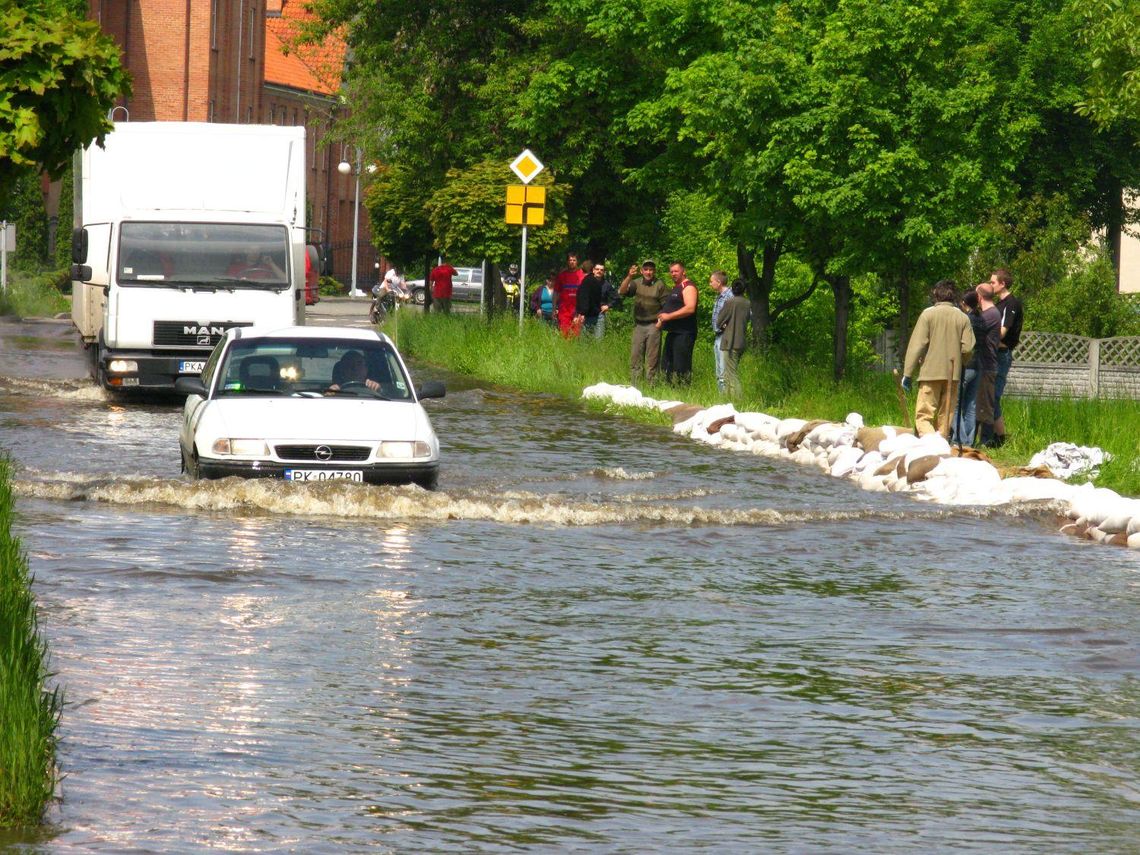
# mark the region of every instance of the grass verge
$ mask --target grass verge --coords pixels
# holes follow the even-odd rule
[[[20,317],[53,317],[59,313],[69,311],[71,301],[59,290],[66,276],[66,271],[54,271],[34,272],[9,272],[9,280],[7,289],[0,297],[0,314],[13,315]]]
[[[404,352],[420,360],[503,386],[577,399],[585,387],[599,382],[629,384],[629,333],[614,332],[601,339],[565,340],[549,327],[527,319],[520,330],[517,319],[501,317],[489,322],[478,316],[404,313],[389,331]],[[1006,399],[1003,403],[1009,442],[989,454],[996,463],[1009,466],[1026,465],[1032,455],[1051,443],[1064,441],[1102,448],[1114,457],[1093,480],[1123,495],[1140,496],[1140,402],[1128,400],[1068,400]],[[856,371],[839,383],[832,382],[829,370],[807,365],[786,354],[746,352],[739,367],[745,395],[734,403],[739,411],[760,411],[779,417],[842,420],[851,412],[860,412],[867,424],[902,424],[903,415],[893,377],[878,372]],[[682,389],[661,384],[643,389],[650,396],[708,406],[727,400],[716,388],[711,340],[699,339],[695,350],[692,384]],[[669,420],[656,412],[625,409],[622,416],[659,424]],[[913,417],[914,395],[907,400],[908,416]]]
[[[35,601],[31,589],[32,578],[20,542],[12,533],[14,502],[10,484],[10,462],[0,456],[0,723],[0,827],[18,827],[36,825],[41,821],[56,788],[55,735],[61,704],[60,690],[47,691],[46,684],[49,677],[47,645],[39,633]]]

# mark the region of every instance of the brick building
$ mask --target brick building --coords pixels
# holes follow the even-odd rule
[[[301,0],[88,0],[89,17],[117,42],[133,79],[133,95],[119,100],[114,118],[136,121],[180,121],[304,125],[307,130],[307,223],[315,231],[313,242],[328,246],[331,265],[326,272],[347,283],[350,275],[355,187],[353,176],[342,176],[336,168],[343,155],[339,145],[327,141],[339,108],[338,98],[345,55],[345,44],[337,39],[318,47],[298,47],[291,44],[305,15]],[[374,277],[375,251],[370,242],[367,216],[361,209],[358,244],[358,280],[363,287]]]

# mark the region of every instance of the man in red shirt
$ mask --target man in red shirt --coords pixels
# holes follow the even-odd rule
[[[454,267],[441,259],[441,263],[431,270],[429,277],[431,282],[433,303],[438,304],[438,310],[445,314],[450,314],[453,283],[451,278],[459,273]]]
[[[571,335],[572,324],[576,309],[578,287],[585,277],[584,271],[580,269],[576,252],[569,252],[567,259],[567,268],[556,275],[555,282],[555,289],[558,296],[558,324],[563,335],[567,337]]]

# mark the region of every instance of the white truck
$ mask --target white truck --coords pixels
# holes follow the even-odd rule
[[[167,122],[117,122],[102,148],[93,145],[77,155],[72,261],[73,321],[88,352],[93,375],[104,388],[115,390],[173,390],[176,378],[200,373],[207,356],[229,327],[241,326],[279,327],[304,323],[306,258],[305,131],[300,127]]]

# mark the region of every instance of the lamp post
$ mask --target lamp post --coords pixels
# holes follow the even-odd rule
[[[363,292],[358,289],[357,269],[358,255],[359,227],[360,177],[362,153],[360,147],[355,147],[355,165],[351,164],[344,158],[338,165],[338,172],[345,175],[353,173],[355,177],[354,210],[351,270],[351,286],[349,294],[354,297],[363,296]]]

